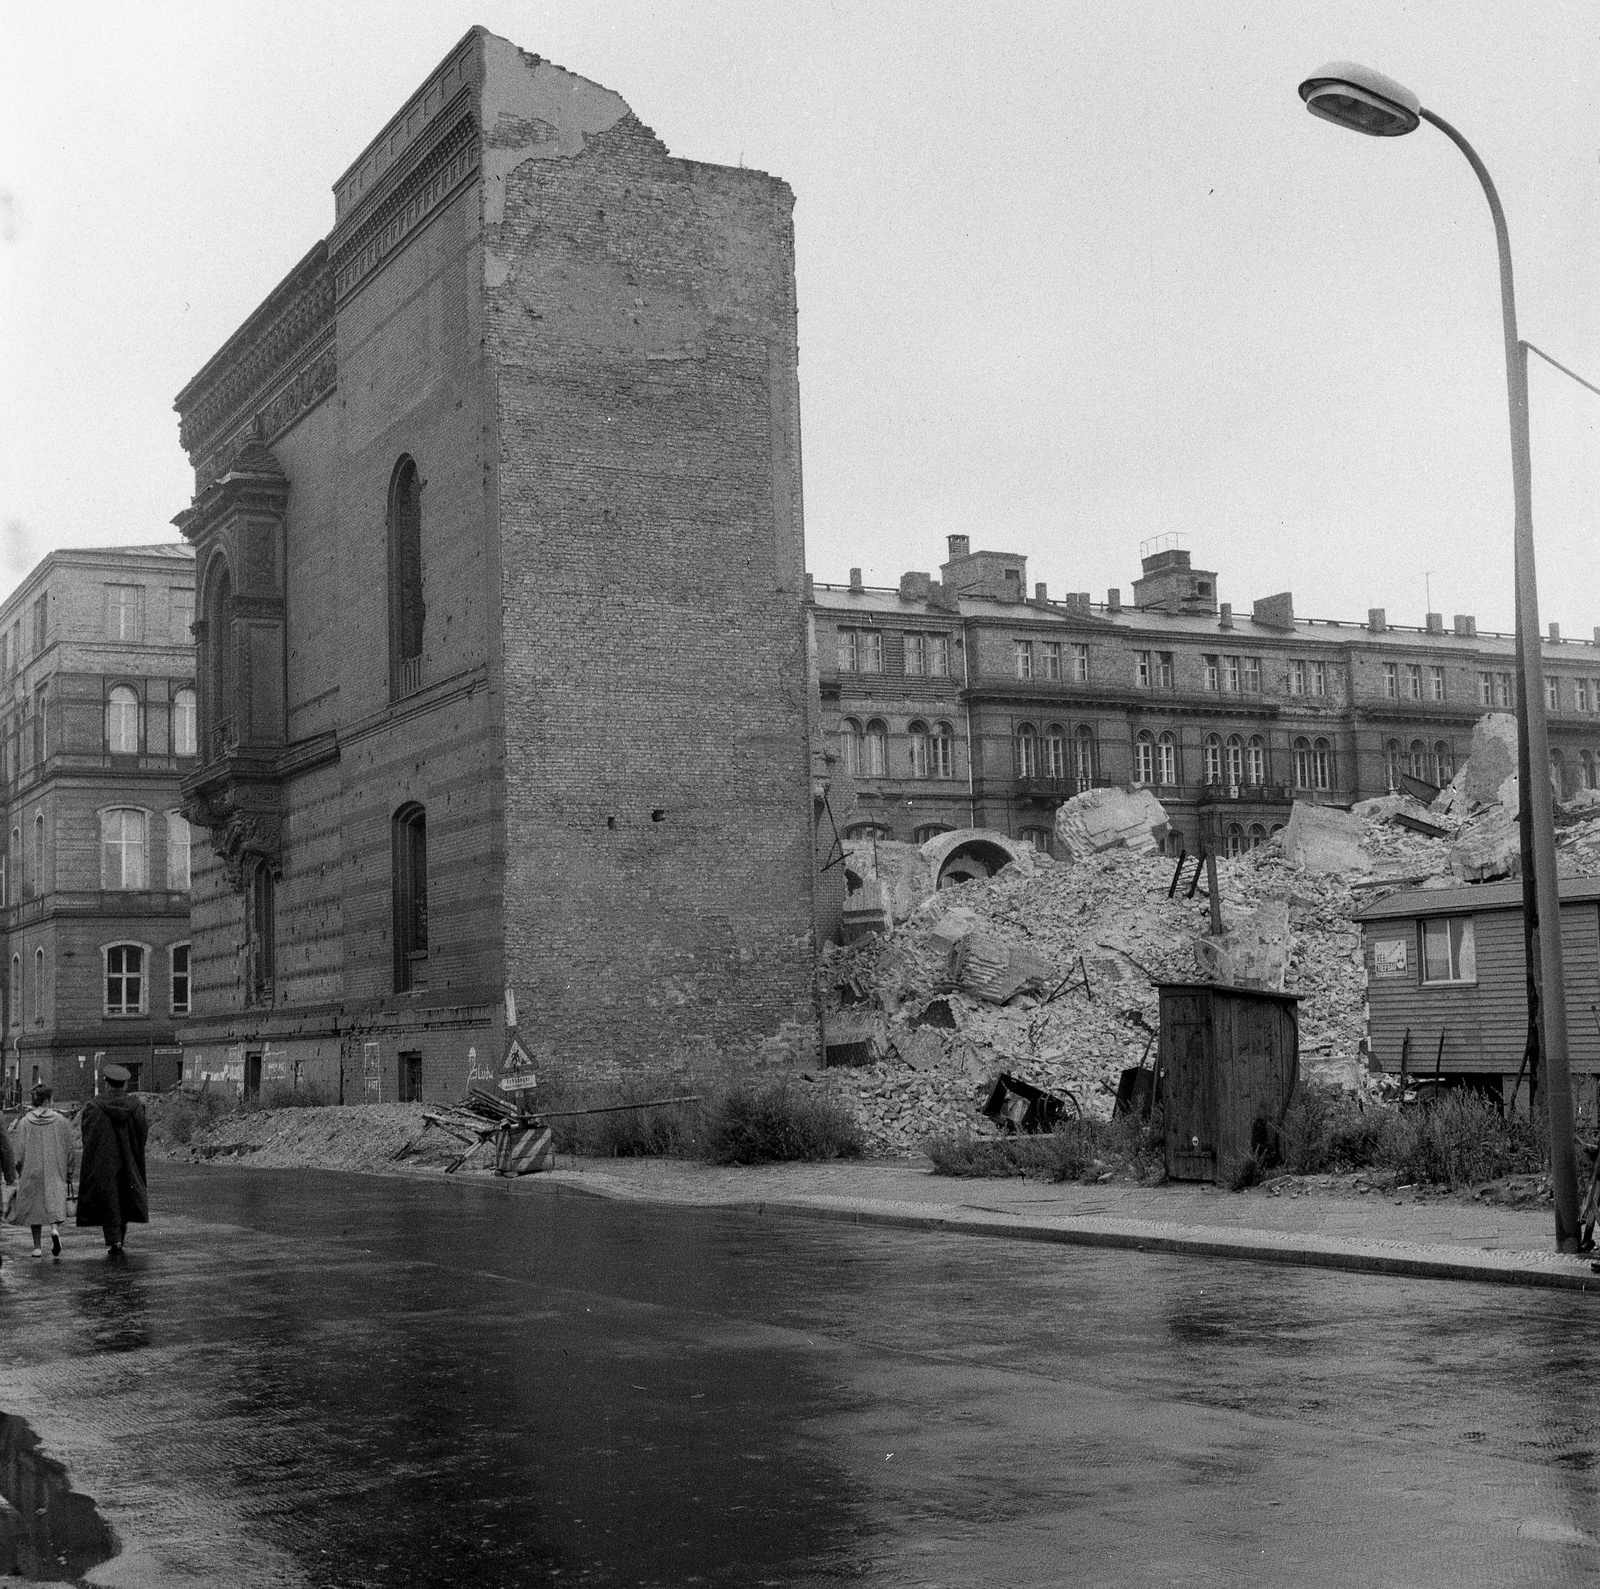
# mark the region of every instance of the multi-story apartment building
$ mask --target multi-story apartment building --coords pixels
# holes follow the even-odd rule
[[[261,1081],[298,1078],[346,1098],[451,1097],[499,1074],[514,1019],[538,1062],[605,1069],[654,1064],[796,1026],[815,1043],[813,829],[799,458],[792,192],[769,174],[675,159],[615,93],[474,28],[334,184],[333,226],[178,396],[182,439],[195,470],[195,501],[178,522],[197,550],[202,762],[183,783],[187,809],[212,840],[195,851],[193,1017],[184,1030],[185,1061]]]
[[[1048,848],[1058,804],[1095,785],[1150,785],[1167,808],[1177,839],[1235,853],[1255,846],[1283,824],[1295,798],[1344,805],[1394,788],[1403,773],[1442,786],[1468,754],[1474,722],[1486,711],[1513,709],[1513,637],[1478,631],[1473,617],[1429,614],[1422,629],[1390,625],[1382,608],[1370,610],[1364,622],[1297,618],[1289,593],[1255,601],[1247,616],[1218,601],[1217,575],[1191,566],[1190,553],[1169,545],[1149,547],[1128,603],[1113,589],[1102,604],[1082,593],[1051,601],[1041,584],[1028,594],[1025,556],[969,549],[967,536],[952,536],[940,579],[908,572],[897,589],[811,584],[824,727],[836,746],[848,809],[833,814],[845,834],[922,841],[950,827],[985,826]],[[1554,777],[1565,792],[1600,782],[1600,640],[1564,641],[1553,627],[1544,647]]]
[[[7,840],[0,854],[0,916],[8,974],[0,990],[6,1039],[5,1074],[12,1096],[43,1077],[66,1099],[92,1093],[97,1067],[113,1061],[126,1065],[145,1087],[177,1080],[175,1026],[189,1011],[189,828],[180,811],[179,777],[195,764],[194,561],[190,547],[174,544],[51,552],[0,607],[0,774]]]

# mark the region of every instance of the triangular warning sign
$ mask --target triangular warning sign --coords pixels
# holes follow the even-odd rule
[[[529,1070],[533,1069],[533,1059],[522,1042],[515,1028],[509,1031],[507,1044],[502,1064],[502,1070],[508,1072]]]

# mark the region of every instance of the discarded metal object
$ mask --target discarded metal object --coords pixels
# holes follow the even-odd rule
[[[929,1027],[950,1030],[957,1029],[957,1021],[948,996],[936,996],[929,1001],[918,1014],[912,1017],[909,1024],[914,1028]]]
[[[1001,1073],[995,1080],[981,1113],[1019,1133],[1050,1132],[1070,1107],[1081,1116],[1081,1107],[1070,1093],[1064,1098],[1045,1091],[1008,1073]]]
[[[1398,782],[1400,790],[1416,799],[1425,805],[1431,805],[1440,793],[1440,787],[1414,775],[1402,771],[1398,775]]]
[[[1395,824],[1423,836],[1440,839],[1446,839],[1454,837],[1450,829],[1404,812],[1397,811],[1392,814],[1390,820]]]

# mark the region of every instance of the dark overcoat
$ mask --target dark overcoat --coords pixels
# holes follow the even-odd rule
[[[80,1117],[82,1140],[76,1221],[80,1227],[148,1223],[148,1202],[145,1169],[145,1148],[148,1126],[142,1103],[135,1095],[110,1093],[87,1103]]]

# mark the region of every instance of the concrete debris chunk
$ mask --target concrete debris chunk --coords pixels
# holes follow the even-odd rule
[[[1052,974],[1052,966],[1040,956],[995,934],[972,932],[963,935],[950,947],[947,978],[964,992],[972,993],[993,1003],[1002,1004],[1029,986],[1041,987]]]
[[[1057,810],[1055,829],[1057,841],[1070,855],[1081,860],[1110,849],[1124,847],[1142,853],[1154,853],[1162,847],[1168,830],[1168,815],[1156,796],[1147,788],[1125,790],[1106,788],[1089,790],[1070,799]]]
[[[1454,876],[1466,882],[1481,882],[1520,875],[1520,842],[1519,825],[1514,815],[1501,808],[1463,834],[1452,848],[1449,855],[1449,867]]]
[[[1334,808],[1309,804],[1297,800],[1293,805],[1290,820],[1282,834],[1283,850],[1290,862],[1305,871],[1317,875],[1350,875],[1370,871],[1371,858],[1364,844],[1369,826],[1359,815]]]
[[[1463,771],[1462,792],[1469,809],[1505,804],[1502,792],[1505,780],[1516,777],[1518,765],[1516,717],[1510,713],[1491,713],[1480,718],[1474,727],[1469,759]]]

